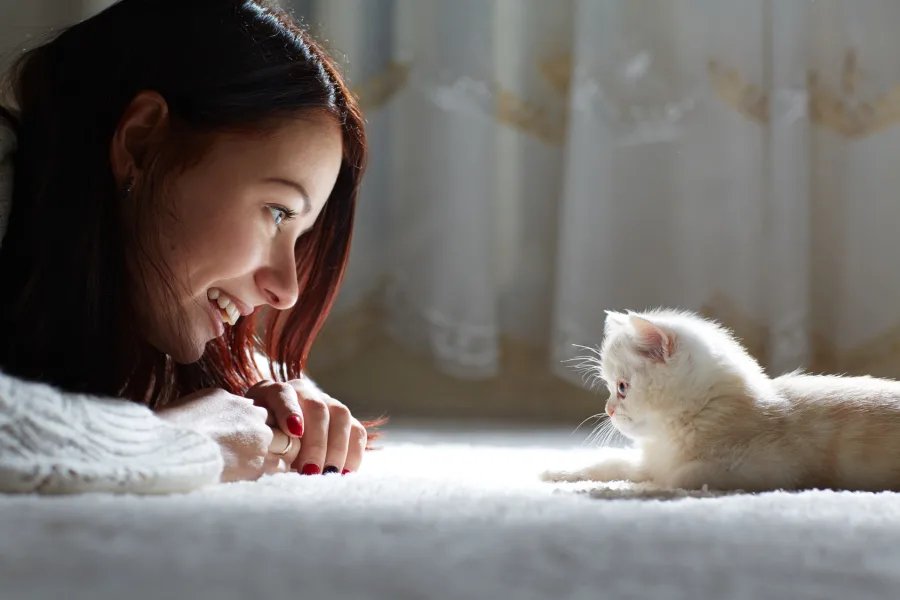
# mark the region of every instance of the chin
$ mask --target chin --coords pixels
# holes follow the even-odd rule
[[[191,340],[177,345],[172,351],[166,352],[177,364],[189,364],[197,362],[203,355],[205,351],[205,345],[195,340]]]
[[[613,424],[617,431],[631,440],[637,440],[642,437],[646,437],[642,433],[644,428],[642,423],[636,423],[632,420],[628,418],[618,418],[613,421]]]
[[[173,355],[173,359],[180,364],[189,364],[194,363],[200,360],[204,354],[205,347],[199,346],[197,347],[191,348],[187,351],[183,352],[178,355]]]

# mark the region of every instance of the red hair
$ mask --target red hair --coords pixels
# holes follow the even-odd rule
[[[366,163],[367,147],[363,118],[357,102],[332,59],[289,15],[266,0],[122,0],[106,10],[70,28],[51,41],[25,54],[10,73],[17,111],[5,111],[19,134],[12,216],[0,254],[0,276],[5,288],[0,301],[0,366],[9,373],[45,381],[67,389],[104,394],[119,394],[155,407],[200,388],[217,387],[239,395],[263,377],[254,360],[255,351],[264,350],[270,362],[270,377],[283,380],[301,377],[313,343],[332,306],[347,264],[357,197]],[[291,310],[270,313],[263,340],[258,338],[256,316],[246,317],[209,345],[198,363],[179,365],[138,338],[132,326],[135,310],[126,292],[132,280],[124,256],[135,247],[122,228],[121,208],[108,159],[109,144],[123,111],[141,90],[156,90],[165,100],[182,137],[160,151],[161,179],[198,157],[217,132],[233,130],[258,131],[304,114],[327,115],[341,125],[343,158],[334,189],[313,228],[298,240],[295,249],[300,296]],[[164,272],[166,265],[150,265]]]

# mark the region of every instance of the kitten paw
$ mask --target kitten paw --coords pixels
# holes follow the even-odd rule
[[[550,482],[575,482],[588,481],[604,483],[615,481],[626,481],[639,482],[648,479],[639,461],[632,458],[612,457],[597,464],[573,471],[546,471],[541,474],[541,479]]]
[[[540,479],[545,482],[578,482],[583,481],[586,479],[582,471],[557,471],[549,470],[541,473],[540,475]]]

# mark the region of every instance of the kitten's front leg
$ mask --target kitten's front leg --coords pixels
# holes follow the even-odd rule
[[[721,465],[713,463],[698,461],[692,461],[677,468],[668,475],[661,478],[661,486],[673,489],[700,490],[705,486],[712,489],[721,490],[747,489],[748,482],[739,481],[735,474],[730,472]]]
[[[610,457],[598,463],[588,467],[574,471],[546,471],[541,474],[541,480],[549,482],[568,482],[591,481],[597,482],[626,481],[638,482],[648,480],[648,476],[640,458]]]

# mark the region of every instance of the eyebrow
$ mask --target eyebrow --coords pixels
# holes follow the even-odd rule
[[[302,198],[304,202],[304,207],[302,214],[308,214],[311,210],[311,203],[309,195],[304,186],[300,183],[292,180],[276,177],[272,177],[264,180],[265,182],[274,183],[286,186],[296,191]]]

